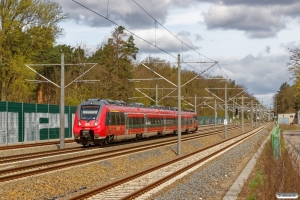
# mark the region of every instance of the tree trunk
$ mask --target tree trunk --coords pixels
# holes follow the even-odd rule
[[[43,96],[42,83],[39,83],[39,87],[37,95],[37,103],[43,103]]]
[[[1,92],[1,101],[6,101],[5,88],[5,82],[2,78]]]

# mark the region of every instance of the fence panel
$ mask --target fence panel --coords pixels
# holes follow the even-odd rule
[[[276,159],[278,159],[278,158],[280,151],[280,132],[279,125],[275,126],[277,127],[274,127],[271,133],[271,139],[272,143],[273,153]]]
[[[7,103],[5,102],[0,102],[0,144],[5,143],[7,143],[7,113],[8,115],[7,110]]]
[[[0,145],[5,144],[23,142],[41,141],[42,140],[59,139],[60,127],[60,105],[36,104],[23,103],[9,102],[0,102]],[[73,138],[72,129],[73,123],[76,110],[76,106],[65,106],[65,138]]]
[[[214,124],[215,122],[215,118],[212,116],[198,116],[198,121],[199,125]],[[216,124],[222,124],[224,121],[224,117],[216,117]],[[230,122],[233,120],[231,119],[227,120]]]
[[[19,127],[22,127],[22,103],[10,102],[8,102],[7,105],[7,112],[8,110],[7,117],[7,143],[16,143],[22,141],[22,132]]]

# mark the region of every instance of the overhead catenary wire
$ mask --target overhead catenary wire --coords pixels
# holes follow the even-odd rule
[[[219,65],[218,62],[217,64],[221,71],[225,74],[228,79],[230,78],[228,76]]]
[[[215,61],[210,58],[202,54],[180,39],[165,27],[160,23],[149,13],[140,5],[134,0],[131,0],[138,6],[147,14],[154,20],[162,27],[168,32],[181,42],[191,49],[192,50],[206,58],[212,61]]]
[[[145,42],[152,46],[156,47],[158,49],[167,54],[175,59],[178,57],[171,54],[165,50],[152,43],[137,35],[131,31],[127,29],[124,26],[124,30],[125,30],[131,34],[135,36]],[[108,18],[107,18],[99,13],[84,5],[80,3],[75,0],[71,0],[74,2],[88,10],[101,17],[107,20],[118,27],[120,26],[120,25],[113,21]],[[183,63],[194,69],[202,74],[203,72],[190,65],[186,62],[182,61],[182,63]],[[218,62],[211,59],[207,57],[205,57],[211,61],[207,62],[196,62],[199,63],[218,63]],[[201,55],[203,56],[202,53]]]
[[[134,0],[131,0],[138,6],[148,15],[155,21],[155,26],[157,23],[162,27],[168,32],[181,42],[182,46],[182,55],[181,59],[183,63],[184,62],[183,59],[183,44],[185,45],[200,55],[199,56],[200,61],[199,63],[201,63],[201,58],[200,56],[202,56],[212,61],[214,61],[210,58],[209,58],[206,56],[202,54],[193,48],[189,45],[187,44],[175,35],[164,26],[160,23],[148,12],[140,5]],[[219,67],[227,77],[228,78],[227,74],[223,71],[219,65],[218,63],[218,65]],[[155,45],[156,43],[156,31],[155,33]],[[156,29],[156,26],[155,27]],[[202,72],[202,69],[201,70]]]

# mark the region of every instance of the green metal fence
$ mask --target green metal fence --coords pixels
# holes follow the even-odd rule
[[[215,123],[215,119],[214,116],[198,116],[198,121],[199,125],[213,124]],[[223,124],[224,122],[224,117],[217,117],[216,120],[216,124]],[[231,123],[232,121],[232,119],[230,119],[229,118],[228,123]]]
[[[280,153],[280,134],[279,123],[278,125],[274,127],[271,133],[271,139],[273,151],[273,153],[276,159],[278,159],[278,157]]]
[[[35,141],[55,139],[59,139],[60,125],[60,110],[59,105],[39,104],[20,103],[12,102],[0,102],[0,145],[4,144]],[[72,127],[75,115],[76,107],[72,106],[65,106],[65,138],[72,138]]]

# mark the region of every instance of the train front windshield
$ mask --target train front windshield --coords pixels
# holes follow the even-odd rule
[[[82,105],[81,108],[81,113],[80,118],[86,120],[91,120],[96,119],[98,113],[100,109],[100,106],[98,105]]]

